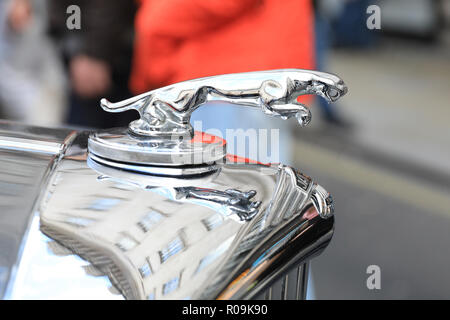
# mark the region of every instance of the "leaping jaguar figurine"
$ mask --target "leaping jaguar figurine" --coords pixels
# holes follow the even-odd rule
[[[192,133],[192,127],[190,123],[190,117],[193,111],[208,102],[220,101],[243,106],[260,107],[266,114],[286,119],[295,116],[301,126],[307,125],[311,119],[311,114],[308,108],[297,101],[297,97],[301,95],[314,94],[322,97],[331,103],[347,93],[347,88],[343,81],[335,75],[322,72],[297,69],[282,69],[276,70],[229,74],[203,78],[181,82],[147,92],[117,103],[111,103],[105,99],[101,99],[101,105],[104,110],[110,112],[119,112],[134,109],[140,113],[140,119],[132,122],[130,126],[131,131],[137,134],[146,136],[180,134]]]

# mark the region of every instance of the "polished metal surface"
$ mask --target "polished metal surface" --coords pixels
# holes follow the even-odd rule
[[[293,269],[282,277],[276,281],[267,289],[259,295],[254,298],[257,300],[305,300],[307,297],[307,288],[309,269],[309,263],[305,263]]]
[[[21,256],[31,218],[42,195],[42,190],[45,186],[52,170],[56,164],[61,154],[70,142],[75,134],[69,130],[48,129],[26,126],[16,123],[0,121],[0,298],[4,296],[8,289],[8,285],[16,280],[17,269]]]
[[[168,166],[169,167],[162,166],[146,165],[138,164],[122,163],[113,161],[96,156],[94,153],[90,153],[88,158],[88,162],[92,163],[92,167],[95,166],[94,162],[99,164],[129,171],[143,174],[147,174],[157,176],[163,176],[167,177],[174,176],[185,176],[183,177],[200,175],[213,172],[218,170],[219,166],[216,163],[192,166],[180,166],[176,167]]]
[[[6,209],[0,219],[19,213],[18,230],[12,230],[14,241],[2,241],[0,245],[6,247],[7,264],[0,265],[0,295],[12,299],[48,299],[53,298],[76,299],[97,298],[134,299],[285,299],[305,297],[309,260],[325,248],[332,237],[334,225],[334,201],[329,193],[301,172],[285,165],[253,163],[237,157],[233,163],[226,163],[226,143],[223,139],[200,132],[193,132],[189,122],[191,112],[208,101],[223,101],[243,106],[260,107],[265,113],[286,119],[295,116],[302,126],[310,121],[310,111],[295,100],[301,94],[317,94],[333,102],[348,91],[338,76],[312,71],[289,69],[226,75],[188,81],[163,88],[114,104],[102,100],[102,107],[111,112],[137,109],[142,118],[132,123],[128,129],[113,129],[95,132],[41,129],[0,122],[0,162],[11,165],[0,173],[0,204]]]
[[[222,191],[211,189],[195,187],[180,187],[175,189],[177,201],[182,198],[196,200],[204,200],[210,207],[212,203],[218,204],[222,209],[223,207],[226,216],[235,215],[242,221],[247,220],[251,220],[258,212],[261,201],[253,201],[252,198],[258,193],[254,190],[251,190],[244,192],[237,189],[227,189]]]
[[[101,105],[107,112],[120,112],[132,109],[137,110],[142,118],[130,123],[130,130],[135,133],[146,136],[153,136],[157,135],[170,136],[176,133],[180,134],[193,133],[190,124],[190,115],[200,106],[210,101],[222,101],[244,106],[259,107],[267,114],[285,119],[295,116],[302,127],[310,122],[311,115],[309,110],[297,101],[298,96],[308,94],[317,94],[330,101],[335,101],[348,91],[344,83],[338,76],[327,73],[309,70],[293,69],[276,70],[230,74],[203,78],[186,81],[160,88],[117,103],[111,103],[102,98]]]
[[[265,114],[286,119],[295,116],[302,127],[310,122],[311,114],[308,108],[297,101],[298,96],[309,94],[315,94],[323,97],[330,102],[336,101],[347,92],[347,88],[342,80],[337,76],[323,72],[295,69],[274,70],[221,75],[181,82],[145,93],[114,104],[102,98],[101,105],[104,110],[110,112],[120,112],[132,109],[139,111],[140,119],[130,123],[128,130],[108,131],[92,134],[89,143],[89,150],[99,157],[112,161],[139,164],[174,166],[210,163],[223,159],[226,150],[223,141],[207,141],[196,139],[190,121],[191,114],[202,105],[218,101],[241,106],[260,108]]]
[[[226,142],[218,137],[212,136],[199,132],[195,133],[194,137],[188,136],[156,137],[149,138],[130,134],[129,130],[125,128],[120,128],[100,132],[96,132],[91,135],[89,139],[89,149],[90,153],[96,155],[98,161],[105,163],[105,161],[112,161],[135,165],[148,167],[152,166],[177,167],[189,165],[194,165],[213,164],[217,161],[222,161],[226,154]],[[184,175],[187,171],[179,172],[175,170],[169,170],[166,175]],[[133,168],[129,167],[131,171],[136,171],[136,166]],[[147,168],[146,170],[159,170],[157,169]],[[203,171],[200,167],[195,171]],[[157,174],[164,174],[164,171]]]
[[[74,131],[69,129],[59,129],[45,128],[26,125],[19,123],[2,120],[0,120],[0,150],[20,151],[30,153],[52,155],[61,154],[71,140],[69,137],[74,137]]]
[[[163,181],[157,185],[150,174],[150,180],[135,180],[137,173],[114,169],[97,163],[94,170],[87,162],[87,133],[80,133],[57,166],[34,218],[18,269],[16,280],[10,287],[8,298],[75,298],[180,299],[226,299],[257,298],[271,286],[321,251],[330,240],[333,230],[333,218],[323,219],[310,198],[317,186],[308,176],[282,165],[222,164],[220,170],[208,176],[191,180],[173,179],[166,186]]]

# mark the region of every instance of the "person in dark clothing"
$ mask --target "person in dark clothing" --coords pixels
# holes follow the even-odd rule
[[[316,64],[315,68],[320,71],[326,71],[328,62],[328,54],[336,40],[337,36],[333,31],[333,26],[335,22],[342,14],[346,6],[346,2],[339,0],[314,0],[313,2],[315,15],[315,42]],[[322,118],[327,124],[342,128],[350,128],[352,124],[338,111],[335,104],[329,104],[323,97],[318,97],[317,101],[321,112]]]
[[[139,117],[136,113],[130,112],[115,114],[104,112],[99,105],[99,100],[104,97],[112,101],[122,100],[132,96],[128,89],[128,84],[132,58],[134,19],[136,8],[134,1],[126,0],[109,1],[105,0],[50,0],[49,5],[50,35],[54,38],[60,48],[68,70],[71,88],[67,123],[74,125],[97,128],[125,126],[131,121]],[[80,29],[68,29],[67,20],[70,16],[66,9],[73,4],[80,8]]]
[[[315,11],[315,32],[316,40],[315,44],[316,54],[316,70],[325,71],[328,58],[327,56],[332,44],[332,34],[330,25],[333,16],[337,15],[343,4],[343,3],[337,0],[314,0],[313,3]],[[329,104],[324,98],[318,97],[318,105],[321,110],[322,119],[329,124],[341,124],[341,117],[335,108],[334,104]]]

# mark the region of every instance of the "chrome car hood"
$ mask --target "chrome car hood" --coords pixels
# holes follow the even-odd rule
[[[333,199],[327,191],[298,170],[279,164],[262,164],[226,154],[226,140],[194,130],[190,123],[191,114],[198,108],[216,102],[260,109],[265,114],[286,119],[295,117],[300,125],[307,125],[311,118],[310,110],[296,100],[300,95],[315,94],[333,102],[347,93],[345,82],[335,75],[309,70],[284,69],[214,76],[187,81],[154,90],[114,104],[102,98],[101,105],[107,112],[120,112],[130,109],[138,110],[141,118],[130,123],[128,127],[94,132],[42,129],[0,122],[0,163],[4,164],[0,184],[0,204],[3,210],[0,220],[0,240],[5,249],[0,259],[0,294],[8,298],[88,298],[167,299],[246,299],[266,297],[303,298],[305,293],[307,262],[327,245],[333,233]]]
[[[1,122],[0,131],[0,160],[2,164],[2,206],[1,227],[3,275],[2,292],[3,298],[20,299],[72,298],[183,299],[233,299],[261,297],[275,282],[305,263],[324,248],[331,239],[334,222],[324,198],[324,191],[309,178],[298,171],[286,166],[242,163],[221,164],[219,170],[213,174],[188,180],[155,177],[121,171],[88,159],[87,144],[89,132],[36,128]],[[8,225],[8,217],[13,214],[22,216],[15,226]],[[296,294],[300,297],[305,294],[297,290]],[[5,262],[7,256],[14,257]]]

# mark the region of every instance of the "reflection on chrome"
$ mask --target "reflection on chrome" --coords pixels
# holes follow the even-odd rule
[[[289,69],[221,76],[185,82],[163,88],[117,103],[102,102],[104,108],[113,113],[135,108],[141,112],[141,119],[130,124],[129,130],[123,128],[100,132],[54,130],[0,123],[0,160],[7,165],[0,170],[0,196],[4,201],[0,203],[9,215],[18,218],[14,224],[21,232],[0,229],[0,237],[10,241],[4,246],[10,259],[0,267],[0,296],[15,299],[215,299],[304,298],[309,260],[324,249],[332,237],[334,204],[331,195],[307,176],[287,166],[276,164],[266,165],[246,162],[224,163],[226,144],[224,140],[198,132],[194,133],[189,122],[191,113],[206,102],[219,100],[243,106],[260,107],[265,113],[283,118],[296,117],[300,124],[308,124],[310,117],[309,110],[295,100],[301,94],[318,94],[333,102],[348,91],[345,84],[336,76],[319,72]],[[187,133],[189,141],[167,140],[172,133]],[[163,117],[155,116],[154,110],[160,110]]]
[[[40,260],[77,259],[81,271],[71,273],[70,277],[64,269],[53,271],[46,282],[53,283],[60,277],[66,277],[75,283],[89,283],[85,288],[96,287],[99,293],[104,286],[104,294],[96,297],[108,297],[113,293],[128,299],[216,299],[257,298],[284,274],[302,265],[305,261],[325,247],[332,235],[333,219],[322,219],[310,197],[317,186],[308,177],[285,166],[264,166],[264,175],[259,171],[260,165],[224,164],[214,179],[189,187],[156,187],[129,184],[126,180],[111,176],[98,180],[100,173],[88,167],[86,151],[81,149],[82,154],[66,156],[62,159],[48,187],[47,196],[40,209],[40,229],[45,235],[37,243],[48,242],[51,249],[31,258],[30,264]],[[14,291],[13,297],[43,298],[42,291],[33,285],[37,282],[35,271],[29,269],[25,274],[21,288],[33,287],[34,291]],[[57,287],[47,297],[88,298],[80,291],[69,291],[70,285]],[[252,213],[247,219],[241,220],[242,207]]]
[[[93,170],[87,163],[86,136],[80,135],[61,158],[47,185],[24,243],[24,251],[7,297],[21,299],[89,299],[111,298],[142,299],[230,299],[275,297],[278,286],[293,293],[284,297],[303,297],[307,271],[305,263],[327,245],[333,233],[333,217],[327,214],[327,193],[303,174],[283,165],[221,164],[217,173],[194,179],[171,179],[167,185],[160,184],[156,187],[152,178],[135,179],[136,174],[97,166]]]

